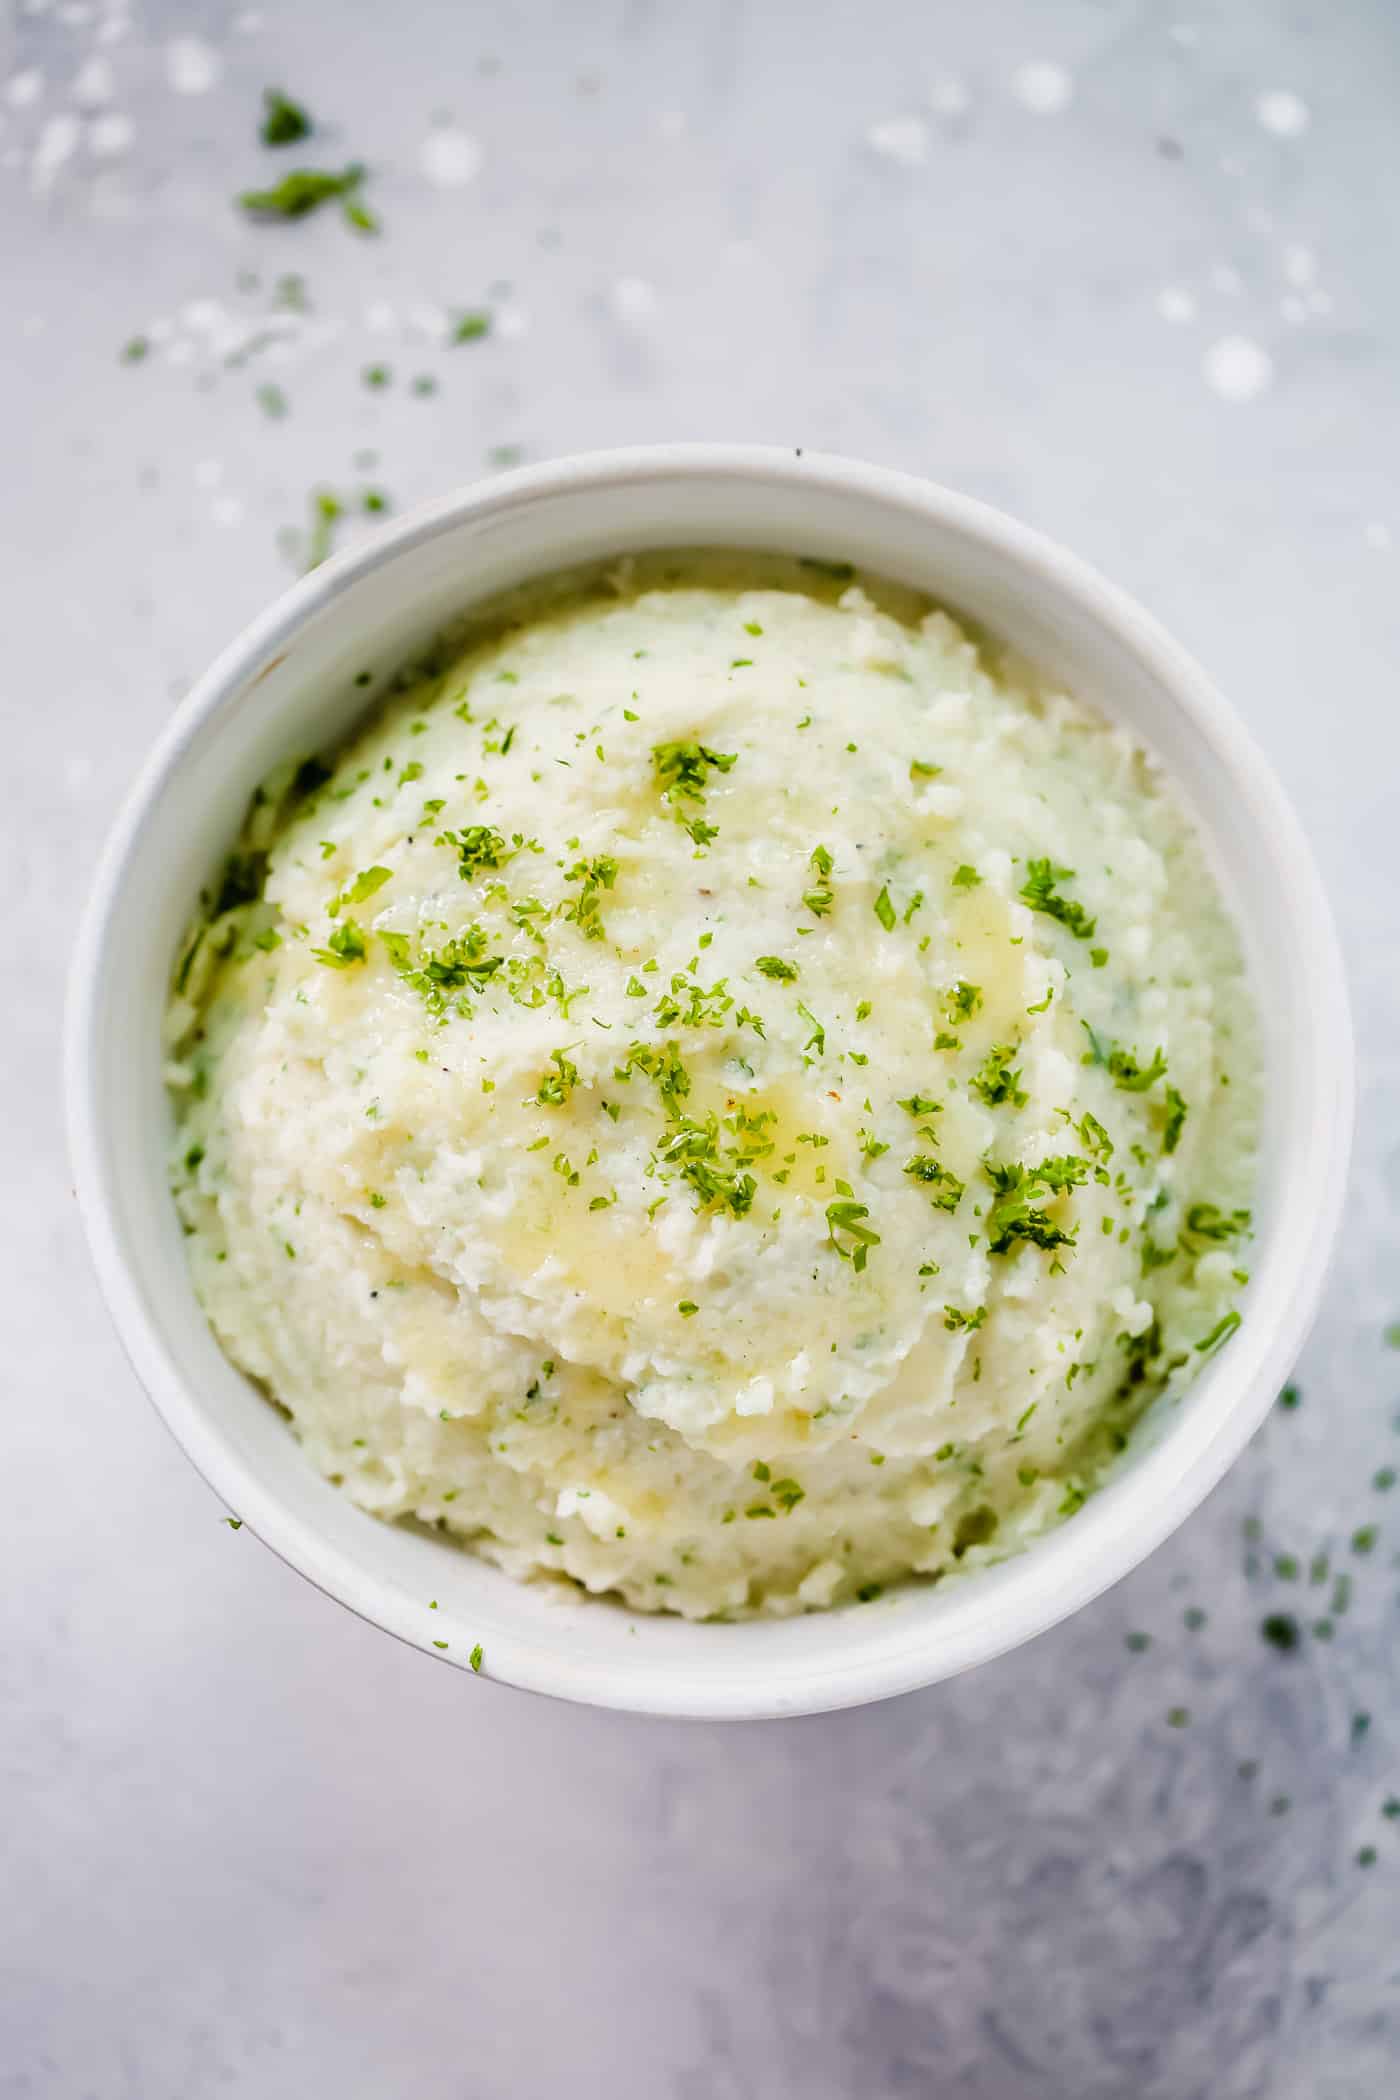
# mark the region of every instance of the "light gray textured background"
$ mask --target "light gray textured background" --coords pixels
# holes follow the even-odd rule
[[[0,1278],[7,1394],[0,1486],[0,2094],[58,2098],[530,2100],[563,2091],[620,2100],[1350,2100],[1400,2091],[1400,1823],[1382,1810],[1400,1780],[1395,1515],[1372,1476],[1400,1453],[1397,1240],[1398,432],[1400,18],[1388,0],[937,1],[523,0],[521,5],[323,0],[296,6],[28,4],[0,28],[3,1044]],[[1352,970],[1367,1085],[1351,1208],[1297,1413],[1277,1414],[1221,1491],[1150,1565],[1068,1626],[973,1678],[875,1710],[764,1728],[639,1723],[530,1701],[431,1666],[313,1593],[221,1513],[139,1396],[97,1303],[66,1184],[56,1051],[68,928],[115,801],[188,680],[291,573],[277,531],[301,524],[310,488],[382,486],[400,506],[485,471],[494,446],[528,455],[670,436],[804,442],[923,470],[1013,509],[1098,561],[1155,609],[1220,677],[1297,796],[1337,902]],[[359,240],[333,219],[251,228],[229,197],[284,163],[255,144],[256,101],[271,81],[305,97],[333,131],[309,157],[363,156],[384,235]],[[440,315],[484,299],[498,316],[487,343],[440,348]],[[1282,1656],[1257,1631],[1280,1609],[1335,1628]],[[1322,1548],[1355,1577],[1346,1612],[1305,1571]],[[311,312],[267,320],[286,271],[304,273]],[[290,410],[270,420],[254,395],[274,381]]]

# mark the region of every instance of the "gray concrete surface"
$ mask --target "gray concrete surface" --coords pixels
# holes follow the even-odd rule
[[[1385,0],[987,0],[982,6],[654,0],[272,5],[28,1],[0,26],[3,1016],[0,1296],[7,1344],[0,1500],[0,2093],[10,2098],[530,2100],[563,2091],[618,2100],[1345,2100],[1400,2091],[1400,1742],[1397,1582],[1400,1360],[1383,1335],[1398,1316],[1397,842],[1400,826],[1397,191],[1400,18]],[[1315,837],[1351,960],[1367,1087],[1351,1204],[1325,1314],[1300,1368],[1301,1406],[1277,1415],[1209,1505],[1131,1581],[1029,1650],[942,1690],[830,1720],[736,1729],[631,1722],[494,1693],[400,1650],[309,1590],[221,1513],[137,1393],[96,1299],[66,1184],[55,1046],[69,928],[115,800],[190,677],[284,580],[311,489],[383,489],[399,506],[491,469],[495,447],[528,455],[670,436],[769,439],[840,449],[928,472],[1005,505],[1077,546],[1142,596],[1213,668],[1274,758]],[[250,226],[229,200],[285,163],[256,144],[257,99],[270,83],[303,97],[324,127],[306,159],[364,158],[383,234],[360,239],[328,212],[294,225]],[[482,302],[497,316],[487,341],[444,349],[441,318]],[[1294,1613],[1305,1631],[1289,1654],[1259,1636],[1268,1613]],[[1307,1573],[1320,1551],[1352,1577],[1350,1598]]]

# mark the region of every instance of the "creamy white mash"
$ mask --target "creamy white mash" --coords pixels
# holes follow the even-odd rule
[[[1148,756],[1067,695],[1039,690],[937,609],[826,564],[655,556],[480,614],[340,752],[270,782],[180,959],[169,1021],[178,1197],[198,1291],[227,1354],[287,1410],[311,1460],[370,1512],[437,1524],[520,1577],[547,1575],[690,1616],[792,1613],[1005,1555],[1081,1505],[1151,1395],[1180,1386],[1232,1332],[1245,1271],[1257,1087],[1250,1005],[1234,938],[1192,830]]]

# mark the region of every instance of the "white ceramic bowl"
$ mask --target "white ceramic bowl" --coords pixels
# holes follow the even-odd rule
[[[1203,674],[1147,615],[1075,558],[982,504],[901,474],[834,459],[768,449],[678,446],[582,457],[511,474],[419,511],[295,585],[215,663],[180,710],[126,804],[103,858],[74,961],[67,1050],[70,1121],[78,1190],[103,1288],[131,1361],[175,1435],[232,1512],[321,1589],[388,1631],[460,1667],[479,1641],[489,1677],[611,1708],[712,1717],[777,1716],[851,1705],[928,1684],[997,1655],[1064,1618],[1134,1566],[1197,1506],[1263,1419],[1315,1312],[1341,1202],[1352,1111],[1352,1052],[1342,969],[1325,901],[1306,842],[1268,765]],[[694,1625],[517,1584],[470,1553],[368,1517],[312,1470],[282,1419],[221,1355],[194,1297],[166,1179],[166,1126],[159,1037],[172,954],[193,899],[233,841],[251,790],[281,758],[332,742],[366,702],[352,680],[366,663],[385,676],[468,601],[580,560],[640,548],[707,544],[845,558],[930,592],[973,617],[1157,751],[1195,815],[1244,939],[1264,1030],[1268,1101],[1252,1267],[1241,1329],[1177,1406],[1145,1425],[1120,1473],[1070,1521],[1005,1565],[864,1605],[772,1623]]]

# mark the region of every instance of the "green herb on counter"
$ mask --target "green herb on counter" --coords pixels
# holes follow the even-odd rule
[[[256,219],[296,219],[309,215],[331,200],[352,200],[367,172],[362,164],[354,163],[338,173],[324,170],[300,169],[291,171],[276,184],[268,188],[244,190],[237,198],[238,205],[247,215]]]
[[[307,110],[277,89],[266,89],[264,93],[264,113],[260,133],[261,142],[266,146],[275,147],[297,142],[309,136],[314,128]]]

